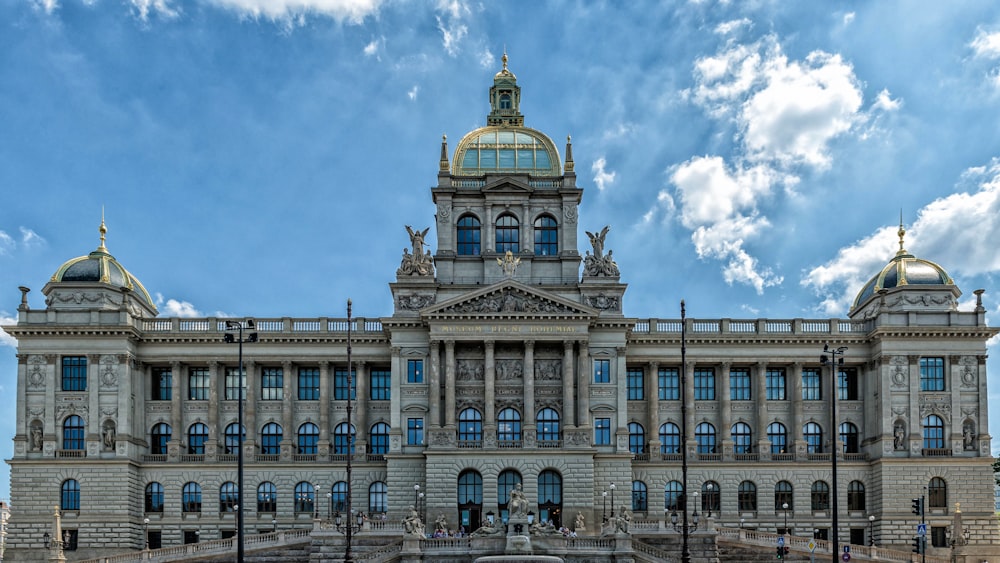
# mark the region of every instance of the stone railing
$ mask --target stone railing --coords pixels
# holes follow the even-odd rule
[[[204,558],[237,552],[236,538],[223,539],[175,546],[159,549],[137,551],[81,561],[80,563],[130,563],[145,562],[166,563],[178,561],[189,561],[199,558]],[[260,551],[293,544],[304,543],[311,533],[311,529],[298,529],[257,535],[245,536],[244,549],[248,552]]]
[[[718,528],[718,541],[776,548],[778,539],[782,535],[741,528]],[[909,563],[913,561],[913,553],[873,546],[854,545],[850,544],[851,560],[901,562]],[[803,553],[818,553],[831,556],[832,543],[826,540],[815,539],[790,535],[784,535],[785,544],[791,550]],[[925,555],[924,563],[948,563],[950,559]],[[809,543],[814,543],[814,549],[810,550]]]

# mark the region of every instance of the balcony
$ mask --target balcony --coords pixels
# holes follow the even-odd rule
[[[86,458],[86,451],[81,449],[82,450],[56,450],[54,455],[58,458]]]
[[[949,457],[953,455],[952,449],[947,448],[925,448],[921,450],[923,457]]]

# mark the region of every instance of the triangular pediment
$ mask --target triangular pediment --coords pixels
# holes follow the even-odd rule
[[[598,316],[598,311],[567,299],[512,280],[505,280],[494,285],[443,302],[422,311],[422,316],[426,319],[434,318],[475,317],[534,317],[589,318]]]
[[[484,192],[506,192],[529,193],[533,191],[527,180],[527,177],[513,176],[502,176],[498,177],[489,177],[482,190]]]

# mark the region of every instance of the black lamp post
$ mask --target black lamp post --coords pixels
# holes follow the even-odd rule
[[[244,461],[243,442],[245,438],[244,421],[244,404],[246,389],[246,376],[243,363],[243,344],[257,342],[258,338],[254,319],[247,319],[243,321],[225,320],[226,333],[223,338],[225,343],[237,343],[239,347],[239,369],[240,385],[238,391],[238,432],[237,445],[238,481],[237,485],[239,498],[238,506],[243,505],[242,501],[244,489]],[[242,508],[237,508],[237,563],[244,563],[244,516]],[[233,334],[234,329],[238,334]]]
[[[787,502],[782,504],[783,514],[783,524],[782,535],[788,535],[787,520],[789,505]]]
[[[681,531],[686,539],[690,532],[698,528],[700,521],[700,517],[697,506],[698,506],[699,493],[695,492],[693,510],[691,516],[691,522],[688,521],[687,512],[687,497],[682,493],[683,502],[680,503],[682,507],[683,517],[683,522],[679,522],[680,519],[676,509],[670,515],[671,524],[675,531]]]
[[[847,349],[846,345],[832,349],[828,344],[824,344],[823,353],[820,358],[821,364],[830,366],[830,413],[831,455],[832,473],[831,477],[832,489],[831,507],[832,511],[832,562],[836,563],[839,555],[838,512],[838,500],[839,494],[837,468],[838,449],[836,445],[839,431],[837,423],[838,419],[837,412],[838,380],[838,367],[842,366],[844,362],[843,356]]]
[[[682,299],[680,303],[682,328],[681,333],[681,374],[680,372],[682,425],[681,432],[682,472],[682,493],[685,498],[683,509],[682,544],[682,563],[691,563],[691,555],[689,545],[689,530],[686,498],[688,489],[687,443],[688,429],[687,425],[686,374],[686,316],[685,303]],[[695,514],[695,526],[697,526],[697,515]]]
[[[868,519],[869,521],[869,546],[875,546],[874,535],[874,527],[873,529],[875,519],[875,515],[869,515]]]
[[[602,523],[607,522],[607,510],[606,508],[608,491],[604,490],[602,493]]]
[[[613,519],[615,516],[615,509],[614,492],[617,486],[612,482],[609,487],[611,494],[611,502],[612,506],[610,515]]]
[[[149,518],[144,518],[143,522],[144,530],[144,550],[149,550],[149,545],[148,526],[150,521]]]
[[[326,495],[328,499],[328,520],[332,520],[332,492],[328,492]]]
[[[346,469],[346,510],[349,521],[343,527],[346,537],[345,561],[353,561],[352,548],[352,537],[355,532],[360,530],[363,523],[363,516],[359,510],[356,525],[349,520],[354,513],[352,506],[352,464],[354,440],[352,416],[352,402],[351,397],[353,385],[352,366],[352,345],[351,338],[352,316],[352,300],[347,299],[347,341],[346,345],[347,361],[346,375],[347,379],[347,394],[346,413],[348,432],[348,441]],[[338,511],[337,520],[337,529],[342,530]]]

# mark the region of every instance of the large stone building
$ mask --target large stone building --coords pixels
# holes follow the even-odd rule
[[[980,290],[975,311],[958,311],[959,289],[940,266],[907,253],[901,227],[898,251],[859,293],[847,319],[669,319],[626,316],[621,304],[626,288],[600,225],[579,242],[578,210],[581,200],[569,138],[562,158],[549,136],[523,125],[520,88],[505,58],[489,92],[488,124],[463,136],[450,156],[447,140],[442,141],[434,200],[437,244],[424,240],[430,229],[407,227],[411,242],[390,286],[395,312],[384,318],[255,319],[256,342],[242,346],[246,375],[241,377],[235,345],[223,341],[228,319],[160,318],[147,290],[107,251],[103,221],[98,249],[59,266],[44,288],[46,309],[31,309],[23,287],[17,323],[4,329],[18,340],[16,427],[11,472],[13,505],[7,556],[12,561],[44,558],[43,537],[59,505],[70,559],[224,537],[235,533],[237,504],[243,504],[247,533],[311,526],[314,514],[344,510],[349,489],[353,508],[395,519],[416,500],[420,511],[471,530],[490,514],[503,520],[512,491],[521,482],[537,517],[572,526],[577,514],[594,524],[616,505],[627,505],[639,520],[663,520],[682,503],[682,454],[687,456],[691,504],[720,525],[830,537],[832,506],[838,506],[839,542],[875,543],[909,550],[919,519],[911,513],[911,499],[924,496],[932,555],[946,548],[959,504],[970,553],[987,554],[1000,539],[994,514],[986,378],[986,341],[999,331],[986,325]],[[238,398],[245,385],[245,493],[237,499]],[[842,361],[836,383],[820,357],[828,344]],[[831,450],[837,457],[836,504],[832,503]],[[351,483],[345,482],[348,458],[353,464]]]

